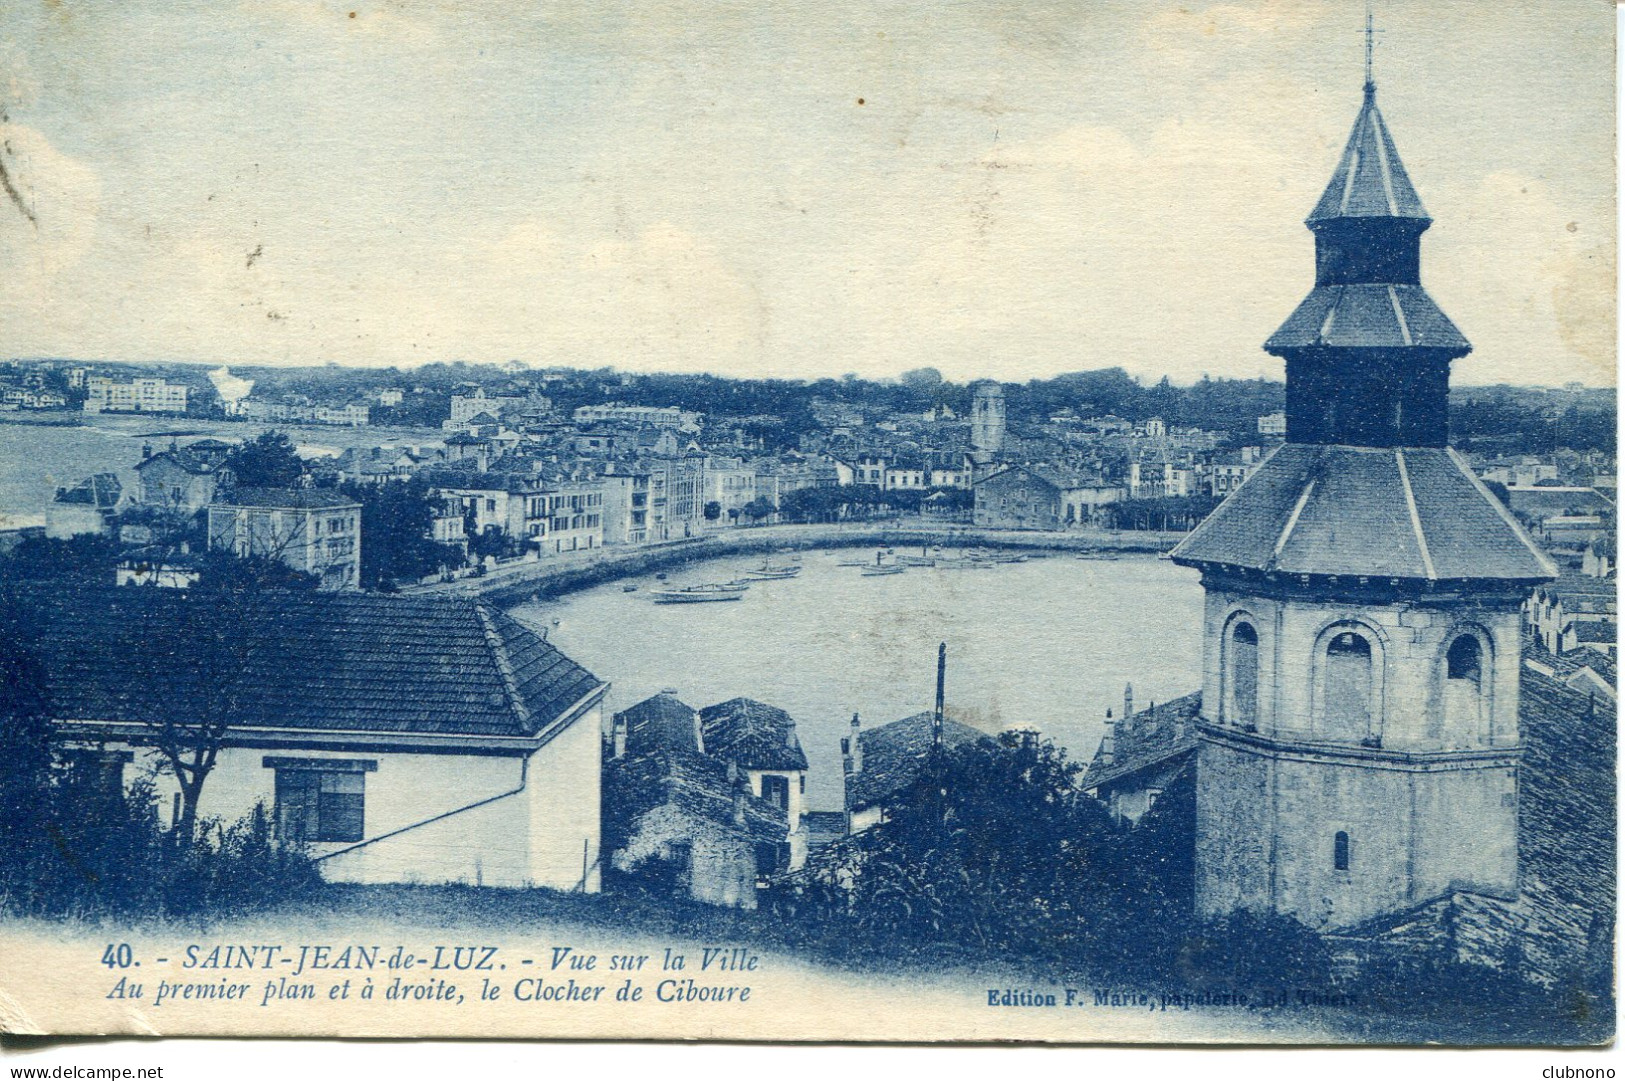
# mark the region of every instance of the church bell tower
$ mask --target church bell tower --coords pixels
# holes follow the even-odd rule
[[[1472,347],[1420,285],[1420,239],[1431,223],[1395,148],[1368,75],[1363,102],[1332,179],[1306,222],[1316,241],[1315,287],[1264,347],[1286,363],[1287,442],[1172,553],[1174,561],[1200,570],[1206,599],[1203,696],[1197,771],[1196,904],[1205,917],[1246,910],[1290,915],[1316,930],[1347,927],[1461,890],[1505,897],[1517,893],[1518,712],[1521,603],[1556,570],[1448,443],[1448,371]]]

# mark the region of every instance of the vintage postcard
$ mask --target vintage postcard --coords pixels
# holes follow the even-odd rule
[[[6,1034],[1596,1047],[1614,1040],[1617,642],[1614,8],[1601,0],[1006,4],[525,4],[370,1],[15,3],[0,26],[0,1027]]]

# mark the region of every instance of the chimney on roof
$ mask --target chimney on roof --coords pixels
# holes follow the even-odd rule
[[[178,438],[171,438],[168,450],[172,453],[178,451]]]
[[[143,443],[141,450],[141,455],[143,461],[152,457],[153,451],[152,445],[149,443]]]
[[[743,789],[735,789],[733,796],[733,820],[735,825],[741,827],[746,826],[746,795]]]
[[[1100,755],[1103,765],[1112,765],[1115,757],[1115,741],[1117,722],[1113,716],[1112,711],[1108,708],[1105,719],[1105,729],[1100,748]]]
[[[842,742],[849,752],[850,762],[850,768],[848,772],[855,774],[861,772],[863,768],[863,755],[860,728],[860,715],[855,712],[851,719],[849,737]]]
[[[727,780],[730,786],[737,786],[739,781],[739,770],[736,758],[730,757],[727,762]]]
[[[1133,706],[1133,689],[1131,683],[1126,683],[1124,693],[1122,720],[1126,723],[1134,715]]]
[[[616,760],[624,758],[627,752],[628,730],[628,724],[623,714],[616,713],[612,721],[612,731],[613,747],[612,758]]]

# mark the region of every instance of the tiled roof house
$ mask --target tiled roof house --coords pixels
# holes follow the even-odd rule
[[[794,719],[782,710],[748,698],[737,698],[696,711],[668,689],[615,714],[604,772],[605,845],[613,869],[656,891],[674,893],[703,903],[755,908],[757,884],[771,876],[800,866],[807,852],[807,836],[803,827],[806,759],[798,740]]]
[[[185,726],[218,718],[229,726],[217,762],[204,787],[199,814],[231,822],[261,802],[273,811],[279,831],[304,840],[330,880],[362,882],[457,882],[597,889],[600,700],[608,686],[510,616],[475,602],[313,592],[274,592],[224,605],[195,591],[108,588],[26,596],[52,717],[66,747],[123,760],[126,781],[158,767],[154,733],[164,722]],[[174,778],[159,775],[160,811],[170,814]]]
[[[856,833],[883,820],[887,805],[906,792],[920,776],[931,756],[934,713],[927,711],[872,729],[863,729],[855,716],[849,736],[842,740],[846,812],[849,817],[849,832]],[[945,718],[941,730],[942,749],[949,750],[981,741],[991,741],[991,737],[971,727]]]

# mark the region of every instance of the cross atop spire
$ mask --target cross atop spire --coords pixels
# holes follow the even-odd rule
[[[1373,54],[1374,44],[1373,7],[1371,0],[1367,1],[1366,8],[1365,37],[1365,74],[1364,87],[1365,93],[1368,98],[1374,94],[1375,87],[1373,75]]]

